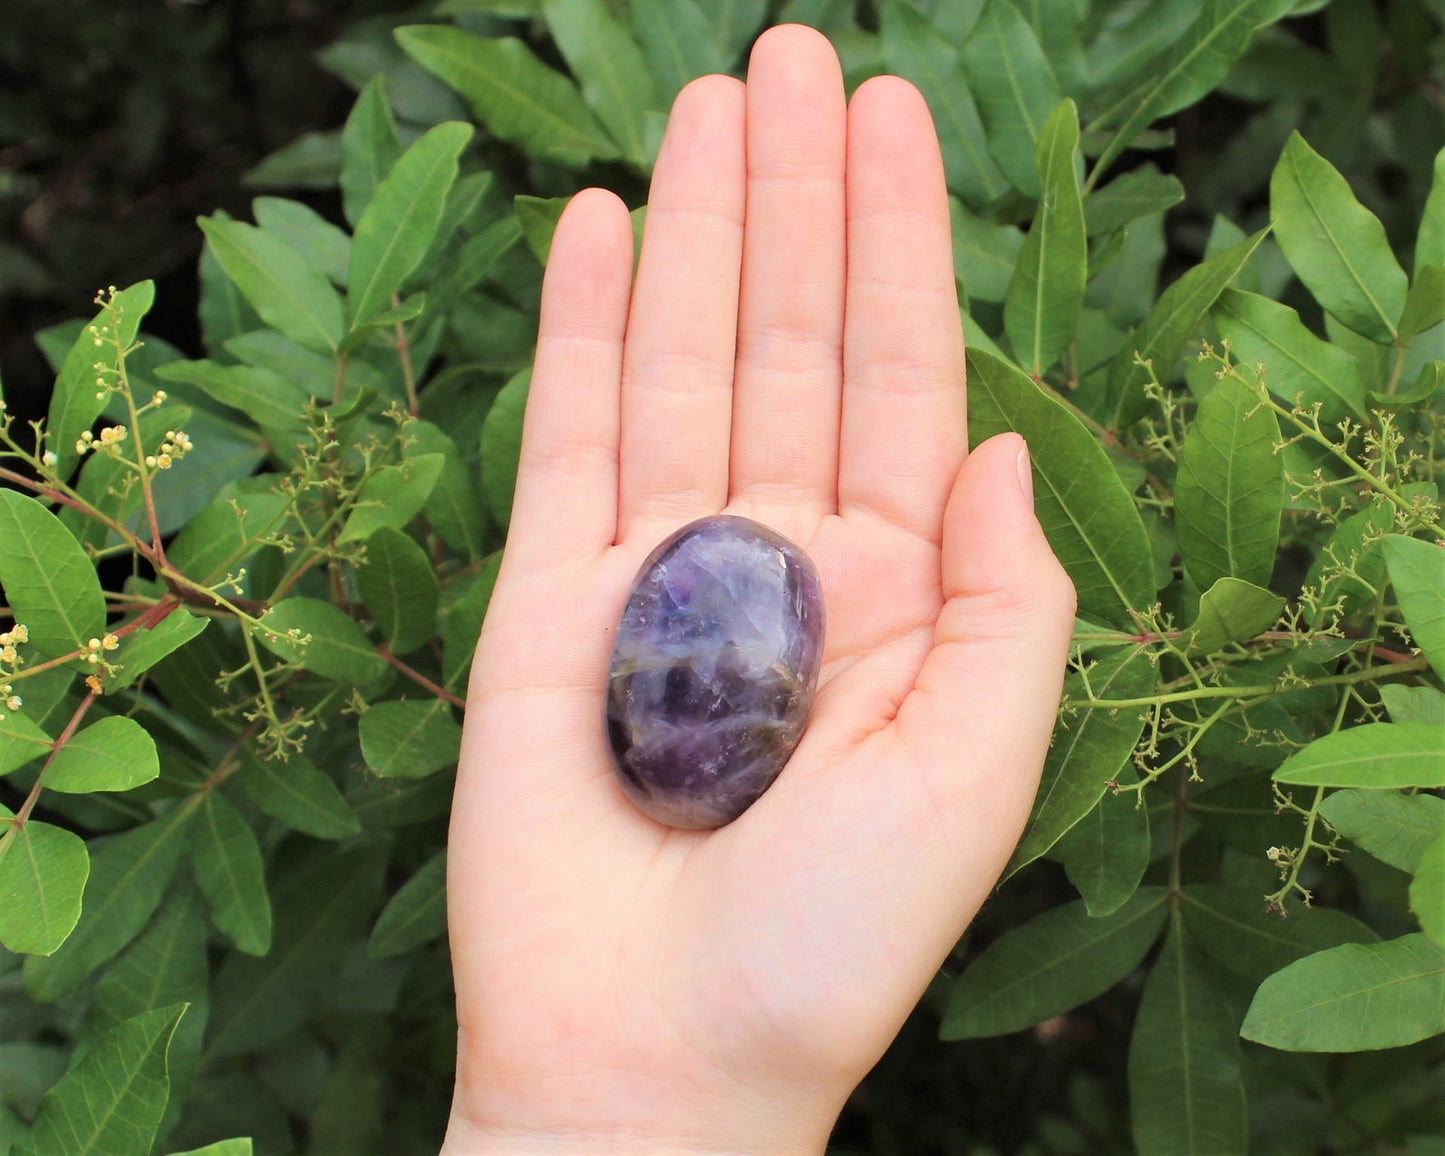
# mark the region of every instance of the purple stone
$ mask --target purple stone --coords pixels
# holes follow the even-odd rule
[[[756,800],[777,777],[803,734],[812,705],[822,656],[825,611],[817,572],[806,554],[780,534],[742,517],[720,515],[703,518],[678,530],[649,555],[636,578],[622,615],[610,665],[606,719],[620,784],[637,806],[656,821],[681,828],[712,828],[731,822]]]

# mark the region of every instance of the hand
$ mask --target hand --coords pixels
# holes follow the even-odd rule
[[[695,81],[676,100],[654,177],[636,285],[625,206],[601,189],[576,195],[556,228],[543,293],[540,333],[507,550],[474,662],[449,845],[449,918],[460,1030],[457,1087],[446,1149],[457,1152],[820,1152],[844,1099],[885,1048],[1000,874],[1029,812],[1056,708],[1073,615],[1073,592],[1032,513],[1026,451],[1017,435],[1000,435],[966,456],[963,354],[941,156],[920,95],[897,77],[868,80],[846,108],[838,61],[821,35],[788,25],[766,32],[754,48],[747,85],[719,75]],[[772,525],[808,551],[820,572],[829,620],[823,671],[811,725],[778,782],[735,823],[712,832],[670,830],[641,815],[615,783],[602,719],[612,632],[637,568],[653,546],[681,523],[725,510]]]

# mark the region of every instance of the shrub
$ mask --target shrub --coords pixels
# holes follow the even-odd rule
[[[1080,595],[1075,647],[1042,789],[1003,885],[838,1129],[840,1151],[961,1151],[974,1142],[1037,1152],[1427,1151],[1445,1142],[1439,1087],[1445,1014],[1445,534],[1439,510],[1445,286],[1445,133],[1426,90],[1441,83],[1440,5],[1223,0],[1153,5],[1055,1],[866,6],[791,0],[771,17],[815,23],[837,43],[851,85],[887,69],[919,83],[938,121],[951,191],[974,440],[1015,428],[1031,442],[1039,514]],[[36,335],[57,376],[46,422],[0,425],[0,571],[9,617],[0,662],[0,1153],[434,1151],[447,1113],[455,1029],[445,942],[444,834],[465,680],[508,522],[541,265],[566,195],[599,180],[639,203],[670,99],[691,75],[738,67],[767,6],[706,0],[445,0],[434,23],[361,22],[323,55],[360,93],[343,129],[306,135],[251,173],[265,187],[335,182],[346,227],[292,198],[257,196],[251,224],[221,212],[202,218],[198,359],[144,333],[152,283],[102,292],[93,316]],[[939,1072],[977,1081],[967,1105]],[[955,1042],[922,1051],[917,1026]],[[980,1095],[986,1074],[1010,1088],[1003,1098]]]

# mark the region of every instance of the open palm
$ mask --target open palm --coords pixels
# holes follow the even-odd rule
[[[459,1151],[592,1150],[819,1151],[843,1098],[882,1051],[1001,871],[1027,814],[1051,727],[1072,617],[1072,591],[1031,513],[1022,441],[1006,434],[967,456],[962,348],[941,163],[928,111],[914,89],[894,77],[867,81],[846,106],[837,60],[824,38],[802,27],[776,27],[757,42],[747,82],[704,77],[677,98],[653,181],[641,261],[632,283],[630,219],[615,196],[593,189],[573,199],[553,239],[508,548],[474,663],[449,848],[449,919],[462,1036],[450,1148]],[[820,687],[810,727],[779,781],[735,823],[712,832],[670,830],[634,810],[614,781],[602,716],[608,660],[621,606],[643,557],[689,519],[726,510],[771,525],[808,551],[820,573],[829,622]]]

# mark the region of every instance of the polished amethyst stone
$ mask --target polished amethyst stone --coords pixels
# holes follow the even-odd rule
[[[801,738],[812,706],[822,654],[825,612],[818,577],[808,556],[778,533],[743,517],[719,515],[696,520],[666,539],[644,562],[623,611],[611,660],[607,699],[607,724],[620,784],[640,809],[659,822],[682,828],[711,828],[733,821],[773,783]]]

